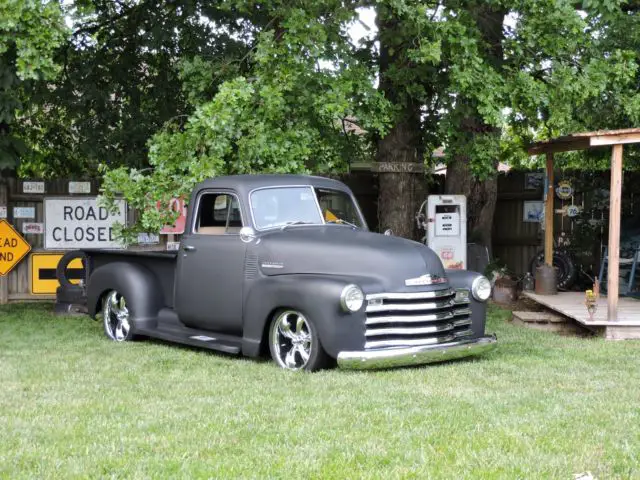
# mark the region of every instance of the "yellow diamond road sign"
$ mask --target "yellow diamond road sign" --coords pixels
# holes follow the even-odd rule
[[[32,249],[26,241],[6,220],[0,220],[0,277],[8,274],[27,254]]]

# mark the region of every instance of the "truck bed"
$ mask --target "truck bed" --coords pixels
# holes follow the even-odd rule
[[[140,265],[150,270],[158,279],[160,283],[166,303],[166,307],[173,308],[175,274],[178,252],[156,251],[103,250],[89,249],[81,250],[87,255],[89,278],[94,270],[103,265],[120,261]]]

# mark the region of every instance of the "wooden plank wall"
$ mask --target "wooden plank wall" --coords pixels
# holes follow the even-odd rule
[[[505,264],[510,272],[522,277],[528,270],[530,262],[534,255],[543,249],[543,231],[538,223],[523,222],[524,202],[530,200],[542,200],[543,196],[542,188],[534,190],[525,190],[525,171],[513,171],[506,174],[501,174],[498,180],[498,198],[494,219],[493,236],[494,258]],[[582,191],[578,188],[572,199],[563,200],[554,195],[554,238],[557,240],[563,231],[570,239],[575,226],[573,219],[557,212],[565,207],[573,204],[589,211],[593,203],[593,190],[598,188],[594,186]],[[598,272],[602,249],[606,245],[608,236],[607,225],[607,211],[598,220],[604,221],[604,227],[590,239],[592,252],[584,252],[582,266],[587,271]],[[624,181],[625,189],[623,195],[626,210],[623,211],[623,218],[636,217],[634,199],[640,189],[640,174],[626,171]],[[582,183],[588,186],[589,180],[585,178],[583,172],[556,171],[556,183],[561,180],[582,178]],[[603,184],[607,184],[609,176],[608,170],[596,174]]]
[[[523,202],[529,200],[542,200],[542,188],[535,190],[524,190],[525,171],[512,172],[501,174],[498,181],[498,198],[494,220],[493,237],[494,258],[507,265],[508,269],[519,276],[528,271],[530,259],[542,248],[542,232],[539,224],[523,222]],[[22,194],[22,179],[0,177],[0,205],[7,205],[8,220],[21,232],[23,222],[43,222],[43,196],[69,196],[67,179],[46,181],[45,194]],[[377,231],[377,175],[370,172],[355,172],[341,177],[354,191],[371,229]],[[29,260],[23,260],[8,276],[0,277],[0,304],[13,301],[51,299],[52,297],[33,297],[29,292]],[[629,196],[640,190],[640,175],[626,172],[624,180],[624,194],[629,205]],[[556,214],[554,218],[554,228],[556,239],[560,232],[570,233],[573,227],[571,218]],[[36,219],[13,219],[13,207],[35,207]],[[598,268],[600,246],[606,244],[606,230],[597,238],[593,238],[594,252],[592,263],[594,268]],[[167,241],[180,241],[180,235],[169,236],[161,235],[161,245],[132,247],[136,249],[165,249]],[[39,251],[43,249],[44,235],[27,235],[26,239],[32,246],[32,251]],[[434,176],[428,188],[430,194],[442,193],[443,176]],[[588,207],[590,203],[589,194],[578,192],[573,199],[574,204]],[[555,209],[559,209],[572,201],[563,201],[555,197]],[[99,186],[98,181],[92,181],[91,197],[97,195]],[[558,179],[570,177],[569,172],[558,172]],[[129,219],[134,219],[134,213],[129,212]],[[603,176],[608,178],[608,172],[602,172]]]
[[[527,271],[530,260],[542,246],[542,231],[538,223],[523,222],[523,209],[525,200],[542,200],[542,188],[534,190],[524,190],[524,172],[501,174],[498,180],[498,198],[494,218],[493,235],[493,256],[501,263],[505,264],[510,271],[518,275],[522,275]]]
[[[78,197],[96,196],[99,192],[99,181],[91,180],[91,194],[68,194],[68,188],[69,180],[65,179],[50,180],[45,182],[45,194],[23,194],[23,182],[28,180],[20,180],[5,176],[0,179],[0,205],[7,205],[7,219],[23,236],[32,247],[31,253],[44,251],[44,235],[30,234],[26,235],[22,234],[23,223],[44,223],[44,198],[57,196]],[[33,296],[30,292],[30,264],[29,256],[23,260],[6,276],[0,278],[0,304],[21,301],[50,301],[56,297],[41,295]],[[130,248],[136,250],[154,250],[166,248],[166,241],[180,240],[178,235],[160,235],[160,245],[136,246]],[[35,219],[13,219],[13,207],[35,207]],[[128,211],[128,221],[135,220],[135,212]]]

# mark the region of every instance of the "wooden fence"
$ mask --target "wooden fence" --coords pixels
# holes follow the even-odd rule
[[[0,179],[0,207],[6,206],[7,219],[31,246],[31,251],[7,276],[0,276],[0,304],[24,301],[50,301],[55,299],[55,295],[32,295],[31,290],[31,254],[40,252],[57,253],[64,253],[64,251],[48,250],[44,249],[45,234],[23,234],[23,223],[44,223],[44,197],[94,197],[99,194],[100,181],[90,180],[90,189],[87,193],[77,194],[68,193],[70,180],[66,179],[51,180],[47,181],[20,179],[5,176]],[[343,179],[353,189],[354,193],[363,207],[363,211],[373,229],[377,226],[377,176],[368,172],[350,175]],[[168,242],[180,241],[180,235],[160,235],[160,243],[153,245],[135,245],[128,248],[134,250],[164,250]],[[33,218],[14,218],[14,208],[26,207],[35,209],[35,214]],[[35,182],[44,183],[44,193],[25,193],[24,182]],[[127,211],[127,222],[135,221],[135,211]]]
[[[0,276],[0,304],[22,301],[50,301],[55,299],[55,295],[32,295],[31,290],[31,254],[40,252],[57,253],[64,253],[64,251],[48,250],[44,249],[45,234],[23,234],[23,223],[44,223],[44,197],[95,197],[99,192],[99,182],[95,180],[85,181],[90,184],[90,190],[85,193],[69,193],[70,180],[62,179],[39,182],[44,183],[44,193],[25,193],[24,183],[33,181],[2,177],[0,181],[0,206],[6,206],[7,219],[31,246],[31,251],[8,275]],[[160,244],[145,246],[134,246],[130,249],[165,249],[167,241],[179,240],[177,235],[160,235]],[[14,218],[14,208],[33,208],[35,212],[34,218]],[[128,221],[135,220],[135,212],[130,211],[126,213]]]
[[[559,239],[562,235],[575,245],[581,245],[577,260],[583,270],[591,274],[598,273],[602,252],[608,238],[608,206],[609,171],[593,172],[559,171],[554,173],[556,178],[556,190],[559,182],[566,182],[573,190],[568,198],[562,199],[555,195],[554,200],[554,239]],[[543,231],[539,222],[524,220],[525,202],[538,202],[543,200],[543,183],[536,182],[533,172],[512,171],[507,174],[501,174],[498,181],[498,199],[494,218],[493,235],[493,248],[494,258],[505,264],[510,271],[520,276],[529,270],[530,260],[543,248]],[[635,172],[626,172],[624,179],[622,216],[623,220],[623,232],[640,227],[637,200],[640,189],[640,175]],[[580,213],[576,216],[570,216],[571,210],[575,205]],[[593,227],[586,230],[580,229],[585,222],[590,223]],[[606,199],[603,209],[601,199]],[[539,172],[538,181],[543,173]]]
[[[498,183],[498,196],[493,231],[493,246],[494,258],[505,264],[510,271],[521,276],[528,270],[531,259],[542,248],[542,230],[539,222],[525,221],[524,214],[525,202],[542,201],[542,184],[531,180],[531,172],[518,171],[500,175]],[[50,196],[97,196],[100,183],[94,180],[90,182],[90,193],[69,194],[69,180],[59,180],[45,181],[45,193],[24,193],[24,181],[6,177],[0,179],[0,206],[6,206],[8,219],[20,233],[24,222],[44,223],[44,198]],[[583,187],[576,188],[571,197],[565,200],[555,197],[554,231],[556,238],[563,232],[568,236],[575,236],[576,220],[566,214],[565,206],[576,205],[585,211],[593,210],[595,193],[599,185],[608,185],[608,172],[603,172],[586,179],[581,172],[556,172],[559,180],[580,178]],[[30,292],[30,260],[25,258],[8,276],[0,277],[0,304],[17,301],[52,300],[53,296],[33,296]],[[377,229],[377,176],[370,172],[359,172],[342,178],[353,190],[372,229]],[[588,240],[591,250],[587,256],[585,268],[595,273],[599,267],[601,247],[607,243],[607,210],[593,216],[595,221],[602,221],[603,227],[595,230]],[[634,200],[640,193],[640,175],[626,172],[624,180],[623,201],[623,219],[637,218]],[[44,251],[44,235],[26,233],[25,238],[32,247],[32,253]],[[35,209],[35,219],[13,218],[13,207],[31,207]],[[167,241],[179,241],[179,236],[162,235],[159,245],[133,248],[138,249],[165,249]],[[442,190],[442,178],[437,176],[430,188],[431,194]],[[129,220],[133,219],[133,213],[129,211]],[[630,222],[624,221],[623,226]]]

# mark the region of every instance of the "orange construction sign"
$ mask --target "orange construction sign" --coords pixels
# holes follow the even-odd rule
[[[0,220],[0,277],[8,274],[28,253],[32,248],[26,241],[14,228],[14,227],[5,220]]]

